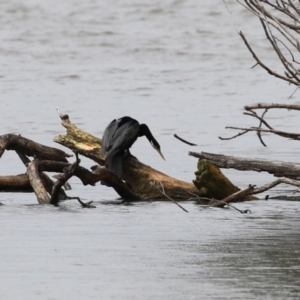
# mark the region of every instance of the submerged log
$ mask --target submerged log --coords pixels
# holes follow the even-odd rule
[[[252,171],[263,172],[267,172],[277,177],[281,177],[282,176],[293,179],[300,179],[300,164],[289,162],[276,161],[272,160],[260,159],[253,159],[222,155],[203,152],[199,153],[193,152],[189,152],[189,155],[202,159],[206,159],[208,160],[220,168],[231,168],[244,171],[248,170]]]
[[[105,158],[100,156],[101,143],[100,139],[80,129],[72,124],[68,116],[60,113],[62,124],[67,130],[66,134],[55,137],[54,141],[76,152],[76,163],[70,164],[67,160],[70,155],[61,150],[45,146],[20,136],[9,134],[0,137],[0,156],[6,150],[15,150],[26,167],[28,173],[16,176],[0,176],[0,191],[14,190],[25,191],[34,191],[40,204],[46,204],[50,203],[56,205],[61,200],[68,198],[62,187],[70,177],[76,176],[80,179],[83,185],[94,185],[100,181],[104,181],[111,187],[126,201],[145,200],[155,199],[160,200],[188,200],[203,195],[217,199],[223,199],[239,190],[222,173],[217,167],[206,163],[206,168],[199,168],[194,184],[171,177],[144,164],[135,157],[127,156],[122,157],[123,163],[123,181],[104,166]],[[90,171],[79,165],[77,153],[95,161],[98,165]],[[55,172],[60,174],[53,176],[57,181],[51,180],[45,172]],[[33,156],[34,160],[30,161],[28,156]]]

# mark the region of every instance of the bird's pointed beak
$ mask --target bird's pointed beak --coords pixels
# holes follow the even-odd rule
[[[161,157],[165,160],[165,159],[161,151],[160,150],[160,149],[155,148],[156,151],[157,149],[157,151]]]

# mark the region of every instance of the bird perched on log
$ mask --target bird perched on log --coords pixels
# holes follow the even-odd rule
[[[126,116],[118,119],[115,119],[109,123],[105,130],[102,138],[101,153],[102,157],[106,155],[105,164],[109,170],[115,173],[118,177],[122,179],[123,170],[122,165],[122,156],[126,150],[128,155],[131,155],[129,149],[134,143],[138,137],[146,136],[152,146],[157,150],[161,157],[165,160],[164,156],[161,152],[159,144],[153,136],[149,128],[146,124],[139,124],[139,122],[131,117]]]

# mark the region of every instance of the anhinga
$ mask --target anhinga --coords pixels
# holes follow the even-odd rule
[[[146,124],[141,124],[136,120],[130,117],[126,116],[119,119],[114,119],[106,128],[102,137],[101,154],[103,156],[106,154],[105,164],[109,170],[115,173],[118,177],[122,179],[122,156],[125,150],[130,155],[129,149],[134,143],[138,137],[146,136],[152,146],[157,150],[161,157],[165,160],[163,155],[160,150],[160,145],[153,136],[150,130]]]

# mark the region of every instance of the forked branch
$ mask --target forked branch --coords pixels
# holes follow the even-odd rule
[[[280,64],[281,71],[273,70],[275,69],[269,67],[267,63],[262,60],[256,50],[253,48],[243,32],[237,29],[234,21],[235,28],[237,32],[241,37],[250,53],[251,53],[257,65],[261,66],[264,69],[271,75],[295,85],[300,86],[300,71],[297,60],[295,58],[299,54],[300,48],[299,34],[300,32],[300,9],[293,1],[289,0],[274,1],[262,0],[235,0],[241,5],[259,19],[262,26],[263,32],[277,57]],[[227,9],[231,15],[231,13],[225,0],[224,1]]]

